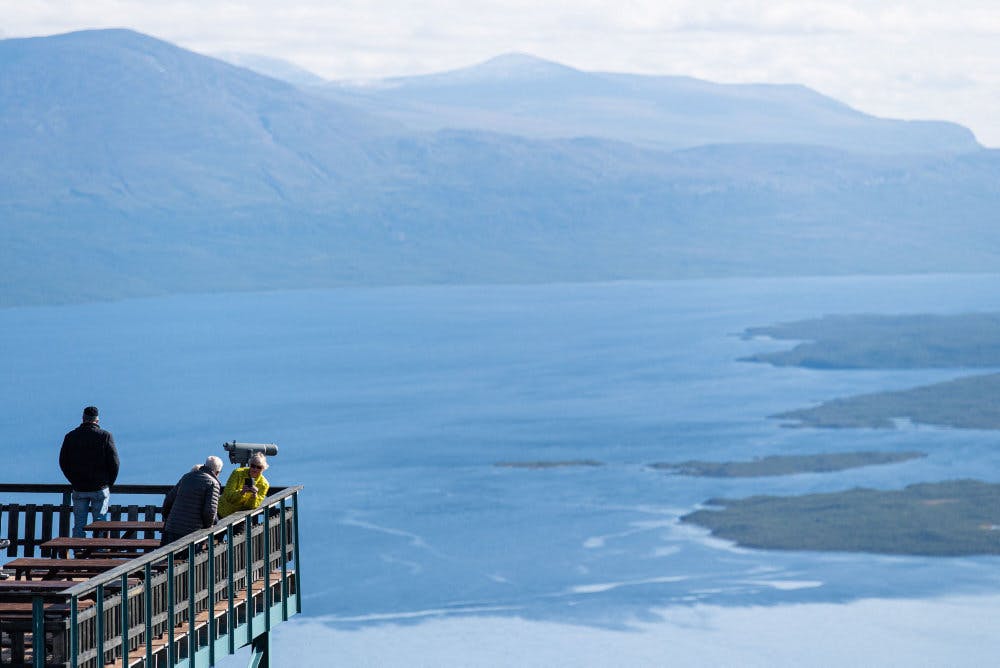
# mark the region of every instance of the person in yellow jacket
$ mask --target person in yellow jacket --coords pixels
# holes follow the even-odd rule
[[[259,507],[266,496],[269,488],[269,484],[262,472],[268,468],[265,456],[261,453],[253,453],[248,462],[248,466],[235,469],[229,477],[220,497],[218,505],[218,515],[220,519],[239,511],[253,509]]]

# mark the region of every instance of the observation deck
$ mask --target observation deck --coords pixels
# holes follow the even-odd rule
[[[107,522],[88,525],[88,538],[71,539],[72,503],[68,484],[0,484],[0,537],[9,539],[0,587],[0,667],[145,668],[206,667],[244,647],[251,646],[250,667],[265,668],[269,665],[269,633],[273,626],[301,612],[297,498],[302,486],[272,488],[260,508],[230,515],[211,527],[159,548],[163,519],[160,505],[170,485],[115,485]]]

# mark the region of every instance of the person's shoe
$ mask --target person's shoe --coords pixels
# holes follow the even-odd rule
[[[4,549],[10,546],[10,539],[0,539],[0,549]]]

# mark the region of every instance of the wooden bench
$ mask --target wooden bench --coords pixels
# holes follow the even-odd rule
[[[102,558],[85,559],[29,558],[25,557],[16,559],[4,565],[4,569],[13,571],[16,579],[30,579],[38,575],[43,580],[62,579],[66,576],[94,576],[128,562],[124,559]]]
[[[161,542],[156,539],[89,538],[60,537],[52,539],[41,544],[43,555],[48,555],[65,558],[69,550],[73,550],[75,558],[89,559],[97,557],[108,558],[134,558],[159,547]]]
[[[162,532],[164,523],[159,521],[94,521],[83,528],[93,532],[96,538],[100,533],[102,537],[117,538],[137,538],[138,532],[143,532],[144,538],[148,538],[155,532]]]

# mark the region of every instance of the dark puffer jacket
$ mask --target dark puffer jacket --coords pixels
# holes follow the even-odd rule
[[[119,472],[119,459],[114,440],[111,434],[94,423],[85,422],[78,427],[65,435],[59,458],[60,467],[73,489],[80,492],[90,492],[114,485]]]
[[[164,533],[164,543],[171,542],[190,533],[212,526],[215,522],[220,492],[220,483],[215,473],[205,466],[200,466],[184,475],[165,497],[163,512],[165,518]]]

